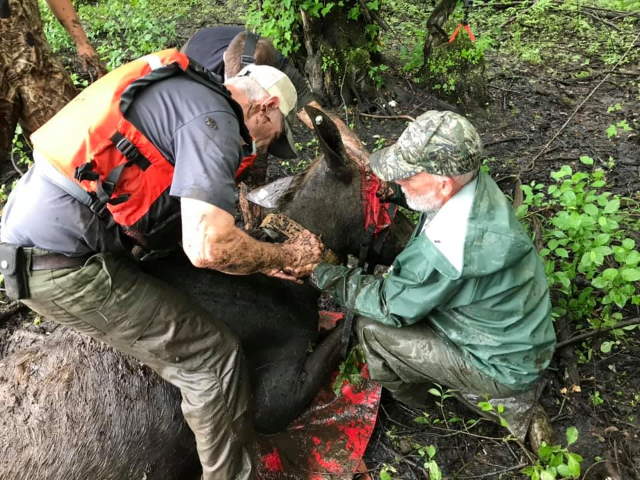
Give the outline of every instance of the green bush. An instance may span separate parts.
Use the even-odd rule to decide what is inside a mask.
[[[638,229],[638,218],[631,213],[637,210],[637,203],[607,190],[605,171],[597,168],[589,172],[574,172],[570,166],[564,166],[560,170],[550,174],[554,182],[549,186],[534,182],[523,187],[524,201],[517,209],[518,218],[527,220],[533,231],[537,231],[544,246],[539,252],[545,261],[545,270],[554,298],[554,317],[566,316],[578,326],[606,327],[613,326],[622,318],[620,311],[628,305],[640,305],[638,282],[640,278],[640,254],[633,236]],[[583,164],[592,165],[594,160],[589,157],[580,157]],[[613,335],[623,335],[623,330],[614,330]]]
[[[76,6],[88,37],[108,67],[112,69],[126,62],[155,51],[174,46],[177,40],[176,20],[188,10],[193,2],[180,2],[176,1],[162,2],[158,0],[103,0],[94,4],[83,3]],[[72,41],[64,29],[55,18],[43,0],[40,1],[45,34],[53,50],[69,52],[74,48]]]

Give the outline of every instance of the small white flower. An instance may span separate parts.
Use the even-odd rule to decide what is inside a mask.
[[[397,102],[394,100],[392,100],[388,102],[388,106],[392,108],[396,108],[397,106]]]

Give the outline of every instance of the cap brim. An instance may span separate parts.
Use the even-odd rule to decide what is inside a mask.
[[[425,170],[423,168],[411,165],[399,158],[394,144],[379,150],[371,154],[369,158],[369,163],[370,167],[377,177],[385,181],[393,181],[410,177]]]
[[[281,159],[294,159],[298,157],[295,147],[292,134],[286,117],[284,120],[284,131],[275,141],[271,143],[268,149],[269,153]]]

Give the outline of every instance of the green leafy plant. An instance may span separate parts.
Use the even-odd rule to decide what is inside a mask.
[[[415,445],[418,454],[424,461],[423,466],[428,473],[429,477],[428,476],[429,480],[442,480],[442,473],[440,468],[435,459],[437,451],[436,447],[433,445],[422,446],[420,445]]]
[[[300,31],[302,19],[299,11],[303,11],[311,17],[320,18],[326,17],[337,7],[343,7],[347,4],[347,0],[287,0],[283,1],[277,0],[265,0],[250,4],[246,20],[249,27],[256,30],[262,35],[271,39],[276,47],[286,56],[297,51],[302,46],[295,32]],[[355,2],[347,13],[347,18],[351,20],[358,20],[363,14],[360,3]],[[380,0],[365,1],[366,6],[371,12],[380,10]],[[377,37],[379,27],[375,25],[367,25],[368,36],[372,40]],[[369,46],[373,50],[378,50],[374,42]],[[330,63],[323,60],[323,66],[327,67]]]
[[[622,108],[622,104],[620,103],[616,103],[616,104],[609,106],[607,110],[608,113],[612,113],[618,111],[620,111]]]
[[[390,69],[387,65],[381,64],[383,65],[374,65],[370,66],[368,71],[368,75],[374,82],[377,88],[381,88],[384,83],[383,73]]]
[[[400,50],[400,57],[403,65],[402,69],[413,76],[416,81],[421,82],[426,78],[421,74],[425,70],[427,83],[433,90],[440,91],[447,95],[456,95],[462,78],[466,76],[470,70],[482,67],[486,53],[492,48],[493,41],[490,35],[486,34],[477,38],[475,42],[470,41],[466,36],[461,36],[452,44],[434,49],[426,64],[424,64],[423,47],[425,39],[424,28],[407,26],[412,31],[410,37],[414,39],[411,47],[402,46]],[[453,22],[451,24],[448,28],[452,28]]]
[[[30,154],[32,150],[31,146],[26,137],[23,133],[22,128],[18,125],[12,140],[11,151],[12,163],[17,166],[24,166],[26,170],[32,165],[33,161]]]
[[[306,170],[313,161],[319,154],[319,143],[317,137],[313,137],[311,140],[304,142],[296,142],[295,146],[299,153],[305,151],[297,160],[279,160],[278,163],[286,170],[288,174],[298,174]]]
[[[597,168],[589,172],[574,172],[570,166],[563,166],[560,170],[550,173],[554,183],[548,186],[535,182],[523,186],[524,201],[517,209],[517,215],[531,225],[531,229],[536,232],[543,246],[539,253],[545,261],[545,272],[554,296],[554,317],[566,316],[577,325],[596,327],[613,327],[623,318],[619,310],[630,304],[639,305],[638,282],[640,278],[640,254],[631,233],[637,230],[639,220],[630,214],[636,204],[633,200],[624,198],[607,190],[605,171]],[[579,159],[584,165],[591,166],[594,162],[592,158],[584,156]],[[612,333],[614,340],[624,334],[624,329],[614,329]]]
[[[384,136],[378,135],[374,135],[372,136],[376,139],[375,140],[372,151],[374,152],[379,150],[385,147],[387,142],[387,140]]]
[[[397,473],[397,469],[393,466],[388,464],[383,464],[380,471],[379,476],[380,480],[391,480],[395,477],[394,476],[393,474]]]
[[[597,390],[588,395],[593,406],[596,407],[603,404],[604,402],[599,391]]]
[[[563,447],[559,445],[549,445],[544,441],[537,452],[538,460],[535,465],[524,468],[521,472],[526,475],[532,480],[554,480],[558,478],[562,478],[579,479],[583,459],[579,454],[575,453],[569,452],[568,447],[577,441],[578,437],[578,430],[574,427],[569,427],[566,432],[567,447]]]
[[[178,38],[176,24],[177,20],[188,11],[191,3],[174,0],[163,2],[156,0],[102,0],[98,2],[84,3],[77,5],[78,14],[84,24],[87,35],[108,67],[112,69],[126,62],[152,52],[166,48],[176,42]],[[48,41],[54,51],[62,51],[71,52],[74,48],[72,41],[64,29],[54,17],[50,9],[46,7],[44,1],[40,0],[44,31]]]
[[[442,419],[448,428],[448,419],[445,413],[444,408],[444,402],[448,399],[454,397],[454,390],[446,389],[438,384],[434,384],[434,387],[430,388],[427,392],[437,398],[435,402],[440,409],[442,417]]]
[[[349,383],[357,386],[361,384],[363,380],[361,373],[362,366],[365,362],[363,353],[360,347],[356,345],[349,353],[346,359],[340,364],[338,374],[333,384],[332,388],[337,397],[339,396],[342,388],[345,383]]]
[[[491,413],[497,417],[501,426],[508,428],[509,424],[503,416],[506,408],[503,404],[498,404],[494,406],[490,401],[486,400],[487,401],[482,401],[477,404],[480,409],[485,412]]]
[[[614,124],[609,125],[609,126],[606,130],[607,137],[610,138],[618,136],[619,130],[626,131],[631,131],[632,129],[626,120],[622,120]]]

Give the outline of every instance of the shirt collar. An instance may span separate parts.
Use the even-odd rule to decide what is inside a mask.
[[[468,183],[444,204],[431,221],[424,226],[422,232],[434,245],[458,272],[462,272],[464,261],[464,249],[469,217],[473,204],[478,181],[477,177]]]

